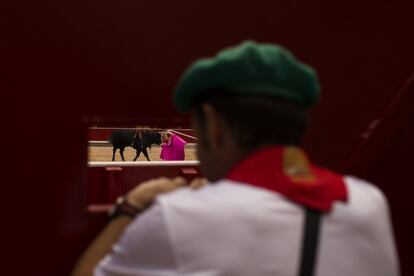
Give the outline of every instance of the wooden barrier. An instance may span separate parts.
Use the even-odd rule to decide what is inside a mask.
[[[196,177],[201,176],[198,161],[138,161],[136,162],[89,162],[87,172],[87,199],[86,212],[90,214],[97,214],[106,213],[117,197],[125,193],[140,183],[146,180],[163,176],[169,177],[182,176],[190,181]]]

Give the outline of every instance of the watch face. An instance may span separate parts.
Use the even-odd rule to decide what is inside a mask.
[[[118,198],[117,196],[116,203],[117,204],[121,204],[125,201],[125,197],[123,196],[119,196]]]
[[[118,205],[121,205],[123,203],[124,199],[124,198],[120,196],[116,199],[115,203],[108,212],[108,214],[111,218],[112,217],[118,208]]]

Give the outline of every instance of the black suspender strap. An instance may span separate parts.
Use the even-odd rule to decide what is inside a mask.
[[[299,273],[298,276],[314,276],[315,265],[317,258],[318,245],[320,224],[322,212],[313,209],[307,208],[306,209],[305,224],[304,228],[302,246],[302,253]]]

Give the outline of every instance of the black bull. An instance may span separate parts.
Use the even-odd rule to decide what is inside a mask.
[[[161,135],[159,132],[150,130],[114,130],[108,139],[113,146],[113,152],[112,161],[115,161],[115,154],[117,149],[119,148],[121,157],[124,162],[125,160],[123,153],[125,148],[126,147],[130,146],[136,149],[136,155],[133,161],[136,161],[142,151],[147,160],[150,161],[147,150],[147,148],[151,148],[152,144],[161,145]]]

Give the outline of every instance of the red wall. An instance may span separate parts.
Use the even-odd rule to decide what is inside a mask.
[[[305,137],[305,147],[317,163],[363,176],[376,183],[389,197],[402,264],[403,275],[414,275],[410,262],[412,225],[409,220],[413,209],[410,194],[413,133],[408,126],[412,119],[412,106],[391,112],[373,138],[356,151],[367,125],[380,114],[414,71],[413,8],[410,1],[236,1],[114,1],[75,0],[71,1],[6,1],[1,9],[0,24],[3,28],[0,49],[3,55],[0,66],[1,72],[2,155],[3,159],[2,188],[3,222],[2,233],[5,265],[0,267],[0,275],[67,275],[80,253],[104,222],[104,217],[87,214],[87,127],[93,125],[142,125],[163,128],[190,127],[188,117],[175,112],[170,102],[170,96],[179,75],[193,59],[213,54],[222,47],[232,45],[248,38],[260,41],[281,43],[318,70],[322,84],[323,99],[312,111],[312,127]],[[402,127],[395,130],[394,121]]]

